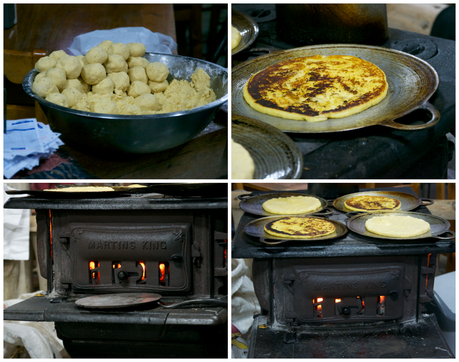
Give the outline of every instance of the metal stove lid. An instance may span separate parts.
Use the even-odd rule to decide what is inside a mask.
[[[161,295],[153,293],[118,293],[116,294],[110,294],[96,295],[79,299],[74,303],[79,307],[87,309],[114,309],[127,308],[142,305],[149,303],[155,302],[161,299]]]

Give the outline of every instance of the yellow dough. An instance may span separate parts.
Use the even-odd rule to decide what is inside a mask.
[[[231,26],[231,48],[232,50],[238,46],[242,38],[241,34],[240,33],[237,28],[235,28],[232,24]]]
[[[430,231],[430,224],[423,220],[414,217],[401,215],[385,215],[381,216],[375,216],[365,222],[365,228],[372,233],[383,236],[399,238],[407,238],[421,235]]]
[[[283,237],[291,239],[309,239],[321,237],[332,234],[336,230],[335,225],[331,222],[320,218],[304,217],[284,217],[284,218],[272,221],[264,225],[264,231],[269,234],[279,237]]]
[[[243,92],[244,99],[251,107],[259,112],[278,117],[295,120],[304,120],[312,122],[324,121],[330,118],[343,118],[360,112],[381,102],[387,94],[388,86],[384,72],[375,65],[360,58],[344,55],[335,55],[327,56],[315,55],[317,56],[295,58],[282,61],[258,72],[251,77],[244,87]]]
[[[284,197],[271,199],[263,203],[262,208],[269,213],[286,215],[301,214],[308,213],[314,211],[318,209],[322,206],[320,201],[317,198],[308,196],[292,196],[290,197]]]
[[[253,160],[248,151],[241,145],[237,143],[232,140],[231,143],[232,144],[231,149],[232,161],[231,169],[232,179],[253,179],[255,169],[255,165]]]

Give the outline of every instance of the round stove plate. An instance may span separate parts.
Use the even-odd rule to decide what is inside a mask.
[[[153,293],[118,293],[116,294],[109,294],[97,295],[83,298],[76,300],[76,305],[83,308],[92,309],[109,309],[126,308],[145,304],[157,301],[161,299],[161,295]]]

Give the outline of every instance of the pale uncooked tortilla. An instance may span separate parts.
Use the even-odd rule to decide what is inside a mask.
[[[375,216],[365,222],[365,228],[369,231],[378,235],[390,237],[401,238],[412,237],[424,234],[430,231],[430,224],[423,220],[411,216],[395,215],[385,215],[383,216]]]
[[[62,192],[102,192],[113,191],[115,190],[111,187],[105,186],[78,186],[74,187],[57,188],[53,189],[46,189],[43,191]]]
[[[237,28],[235,28],[232,24],[231,26],[231,48],[232,50],[238,46],[242,38],[241,34],[240,33]]]
[[[300,214],[311,212],[316,210],[321,207],[321,203],[318,199],[314,197],[304,196],[294,196],[290,197],[274,198],[263,203],[262,208],[269,213],[285,215]]]
[[[237,143],[232,140],[232,146],[231,150],[232,160],[231,164],[232,164],[231,174],[233,179],[252,179],[254,174],[255,169],[255,165],[253,160],[248,151],[241,145]]]

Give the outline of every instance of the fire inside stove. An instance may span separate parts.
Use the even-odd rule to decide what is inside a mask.
[[[354,298],[335,298],[333,303],[333,297],[329,300],[325,300],[322,298],[313,299],[312,301],[314,312],[316,318],[321,318],[335,316],[363,315],[366,313],[372,314],[372,312],[366,310],[365,303],[365,298],[358,296]],[[386,296],[385,295],[374,297],[377,301],[370,301],[369,304],[375,306],[374,315],[385,315]]]

